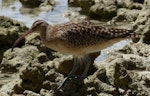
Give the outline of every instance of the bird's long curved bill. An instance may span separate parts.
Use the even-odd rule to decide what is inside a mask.
[[[13,51],[14,47],[19,44],[22,39],[29,34],[32,33],[32,30],[28,30],[28,31],[21,36],[21,37],[16,40],[12,47],[11,51]]]

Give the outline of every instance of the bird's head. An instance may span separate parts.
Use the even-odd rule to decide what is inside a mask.
[[[47,26],[49,25],[46,21],[42,20],[38,20],[33,23],[31,28],[27,31],[19,38],[16,40],[12,47],[12,50],[13,52],[13,48],[19,43],[20,43],[21,40],[26,36],[31,33],[35,33],[34,32],[38,33],[44,31],[46,31]]]

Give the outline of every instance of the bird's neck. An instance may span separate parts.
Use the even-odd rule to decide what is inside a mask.
[[[42,41],[45,41],[46,37],[46,27],[44,28],[45,27],[41,28],[42,29],[38,31],[40,32],[40,37]]]

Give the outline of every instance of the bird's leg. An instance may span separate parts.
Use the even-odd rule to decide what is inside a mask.
[[[79,61],[82,61],[78,58],[74,58],[74,62],[73,67],[71,71],[64,81],[63,82],[58,88],[59,89],[60,89],[67,84],[70,78],[72,77],[79,67],[79,65],[81,62]]]
[[[87,76],[88,70],[91,63],[91,59],[89,55],[85,55],[83,59],[84,59],[85,64],[85,68],[83,73],[82,76],[84,78]]]

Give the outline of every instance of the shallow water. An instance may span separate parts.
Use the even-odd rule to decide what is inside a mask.
[[[123,40],[119,42],[114,44],[114,45],[111,46],[101,51],[101,54],[97,57],[95,61],[102,61],[106,59],[107,57],[107,53],[111,50],[117,50],[123,48],[123,47],[133,41],[131,40]]]
[[[64,13],[68,11],[67,0],[56,0],[56,7],[55,5],[54,10],[50,11],[43,11],[39,12],[37,8],[37,10],[34,14],[32,13],[24,13],[21,11],[25,8],[23,8],[21,2],[20,4],[19,0],[0,0],[0,15],[3,16],[1,15],[7,16],[16,20],[18,20],[23,22],[27,25],[26,26],[30,27],[35,20],[40,19],[46,20],[48,22],[52,24],[56,24],[69,21],[70,20],[64,17],[63,16]]]

